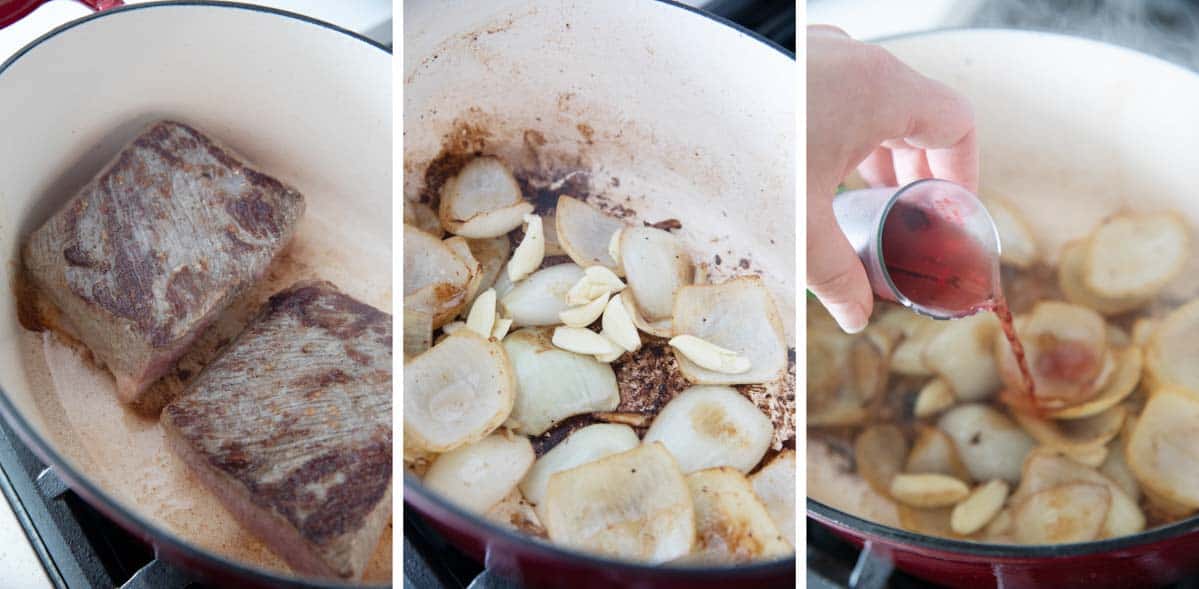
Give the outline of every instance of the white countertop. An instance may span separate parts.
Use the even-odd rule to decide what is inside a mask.
[[[392,0],[355,0],[351,1],[309,0],[240,0],[247,3],[262,5],[307,15],[360,33],[382,43],[391,43]],[[40,589],[53,587],[14,513],[4,499],[0,497],[0,585],[5,589]],[[45,4],[18,22],[0,30],[0,62],[4,61],[36,38],[69,21],[88,15],[93,12],[81,3],[71,0],[54,0]],[[150,0],[126,0],[126,4],[142,4]]]

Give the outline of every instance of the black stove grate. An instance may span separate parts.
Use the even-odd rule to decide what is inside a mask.
[[[53,585],[60,588],[119,587],[123,589],[205,589],[202,585],[162,561],[155,560],[153,549],[98,512],[66,487],[17,437],[8,424],[0,419],[0,491],[11,506]]]

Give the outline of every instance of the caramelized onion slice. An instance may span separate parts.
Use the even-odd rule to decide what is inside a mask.
[[[1154,388],[1168,386],[1179,387],[1186,390],[1195,398],[1199,398],[1199,334],[1199,298],[1174,310],[1159,321],[1149,337],[1146,353],[1146,366],[1149,383]]]
[[[660,443],[647,443],[631,450],[603,458],[550,475],[543,502],[537,510],[553,543],[621,559],[661,564],[690,554],[697,536],[695,512],[689,488],[675,460]]]
[[[1104,315],[1117,315],[1129,312],[1145,306],[1151,301],[1152,297],[1141,296],[1123,297],[1106,297],[1091,291],[1084,280],[1084,266],[1087,242],[1083,239],[1066,244],[1061,253],[1058,270],[1058,284],[1067,301],[1093,309]]]
[[[1103,524],[1112,502],[1111,494],[1108,488],[1102,485],[1086,483],[1069,483],[1052,487],[1031,495],[1015,506],[1013,516],[1015,538],[1022,544],[1052,544],[1073,543],[1094,540],[1100,537]]]
[[[534,462],[534,451],[528,439],[522,436],[510,435],[500,432],[473,443],[461,446],[437,457],[427,471],[423,482],[429,488],[449,500],[474,513],[483,514],[490,510],[515,489]]]
[[[992,313],[978,313],[969,317],[953,321],[928,341],[923,350],[923,363],[950,385],[957,399],[964,401],[978,401],[992,396],[1001,385],[993,351],[993,342],[996,333],[1000,332],[998,321]]]
[[[1005,199],[990,197],[984,200],[987,208],[999,234],[1001,249],[1000,260],[1004,263],[1017,268],[1028,268],[1037,260],[1038,254],[1037,244],[1033,233],[1025,221],[1023,216],[1014,205]]]
[[[547,267],[532,274],[512,287],[502,298],[500,302],[501,314],[512,319],[515,327],[531,326],[548,326],[561,324],[559,314],[569,308],[566,302],[566,295],[570,288],[583,277],[583,269],[571,262]]]
[[[753,402],[732,388],[720,386],[693,386],[669,401],[659,413],[644,436],[644,442],[661,442],[677,460],[683,472],[687,473],[718,466],[730,466],[742,472],[748,472],[760,461],[769,447],[773,432],[772,422]]]
[[[1191,508],[1199,508],[1199,400],[1187,393],[1167,388],[1154,392],[1136,423],[1127,446],[1127,462],[1143,487],[1173,503]]]
[[[1035,384],[1037,400],[1041,407],[1054,410],[1085,402],[1095,397],[1104,383],[1102,379],[1114,369],[1114,362],[1106,367],[1108,359],[1107,332],[1104,320],[1099,314],[1088,308],[1058,301],[1041,301],[1034,306],[1030,314],[1017,318],[1015,327],[1019,338],[1024,347],[1027,361]],[[1002,380],[1010,390],[1023,390],[1023,379],[1006,339],[1000,334],[995,337],[994,347]]]
[[[1105,220],[1090,236],[1083,264],[1083,279],[1088,289],[1104,297],[1153,297],[1181,271],[1190,252],[1188,229],[1184,220],[1175,213],[1122,214]]]
[[[867,428],[857,435],[854,445],[854,457],[858,473],[875,491],[884,496],[889,496],[893,477],[902,472],[907,455],[908,444],[901,430],[893,424],[877,424]]]
[[[727,467],[718,467],[691,473],[686,479],[695,509],[697,540],[692,560],[708,563],[742,563],[779,558],[790,555],[793,551],[792,546],[786,541],[764,505],[754,492],[749,482],[741,472]]]
[[[955,407],[942,415],[937,426],[952,439],[965,466],[974,480],[1002,479],[1015,484],[1020,478],[1021,465],[1034,445],[1033,439],[1003,414],[991,407],[979,404],[964,404]]]
[[[515,431],[528,435],[540,435],[558,422],[570,416],[593,412],[614,410],[621,400],[614,372],[610,365],[597,361],[592,357],[559,349],[552,344],[549,330],[527,327],[509,334],[502,343],[516,377],[517,387],[515,402],[507,423]]]
[[[424,231],[405,225],[404,236],[404,294],[406,307],[419,309],[432,314],[434,329],[450,321],[465,306],[467,293],[472,279],[472,268],[445,242]]]
[[[749,477],[754,492],[762,502],[781,533],[791,545],[795,547],[796,487],[796,459],[794,450],[785,450],[774,457],[764,466]]]
[[[741,354],[749,360],[750,370],[734,374],[719,372],[700,367],[681,354],[676,354],[681,372],[689,380],[698,384],[757,384],[774,380],[786,366],[786,347],[781,320],[772,296],[760,279],[755,276],[735,278],[719,285],[693,285],[680,289],[673,305],[673,328],[675,333],[694,336],[720,347]]]
[[[671,317],[675,295],[682,287],[692,283],[694,271],[690,256],[676,236],[665,231],[651,227],[628,227],[621,231],[620,252],[621,262],[632,297],[645,318],[651,322]]]
[[[585,268],[591,266],[598,265],[606,267],[619,275],[623,275],[623,270],[608,252],[608,246],[613,234],[624,227],[623,222],[606,214],[584,202],[569,196],[564,195],[559,198],[556,210],[556,226],[558,238],[562,247],[575,263]]]
[[[406,442],[418,449],[434,452],[445,452],[483,438],[504,422],[511,412],[516,392],[515,379],[503,346],[464,329],[444,339],[426,352],[408,361],[404,367],[404,421]]]
[[[457,174],[446,181],[441,190],[441,199],[438,213],[441,225],[454,234],[475,239],[501,236],[520,226],[525,215],[533,212],[533,205],[523,200],[520,188],[512,174],[505,164],[495,157],[477,157],[466,164]]]
[[[550,475],[611,455],[631,450],[639,445],[640,441],[633,429],[627,425],[613,424],[594,424],[579,429],[572,433],[564,440],[540,457],[520,483],[520,488],[526,498],[535,505],[540,504],[543,500]]]

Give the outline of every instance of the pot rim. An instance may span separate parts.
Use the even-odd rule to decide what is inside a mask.
[[[511,530],[467,511],[425,488],[414,475],[404,472],[404,504],[413,508],[422,516],[442,523],[447,517],[470,528],[476,535],[480,527],[487,536],[500,536],[504,541],[525,546],[530,550],[573,565],[616,570],[618,574],[630,575],[667,574],[695,577],[718,575],[728,577],[782,574],[786,571],[795,571],[796,557],[740,565],[718,566],[655,565],[605,558],[581,551],[569,549],[541,540],[535,540],[525,534]]]
[[[353,584],[332,580],[317,580],[248,565],[196,546],[130,509],[111,497],[65,459],[46,438],[33,428],[5,391],[0,386],[0,413],[26,445],[67,484],[83,498],[153,547],[157,559],[163,545],[168,553],[182,554],[201,563],[206,567],[225,571],[252,582],[308,589],[331,587],[390,587],[386,585]],[[63,24],[33,40],[0,64],[0,77],[25,55],[52,38],[95,20],[104,19],[127,12],[185,6],[257,12],[300,21],[345,35],[390,55],[392,51],[385,46],[360,34],[308,16],[270,7],[219,0],[170,0],[160,2],[122,6],[87,15]],[[198,573],[206,575],[202,567]]]
[[[427,512],[438,511],[462,523],[477,535],[480,530],[491,536],[500,536],[505,541],[526,546],[529,550],[576,565],[614,570],[630,575],[670,574],[691,577],[718,575],[726,577],[753,576],[794,573],[797,556],[771,561],[729,566],[712,567],[706,566],[651,565],[598,557],[588,553],[563,548],[502,527],[486,519],[466,511],[426,489],[413,475],[404,472],[404,500],[406,506],[411,506],[423,516],[438,520],[443,519]],[[681,9],[725,26],[780,53],[794,63],[795,54],[756,32],[725,18],[673,0],[654,0],[659,3]]]
[[[982,558],[1038,559],[1052,557],[1084,556],[1117,551],[1170,540],[1186,535],[1199,532],[1199,514],[1162,526],[1134,534],[1101,540],[1077,543],[1044,545],[1021,545],[971,542],[921,534],[877,523],[845,512],[806,496],[807,516],[825,525],[847,528],[891,542],[927,550],[953,553]],[[1199,77],[1199,71],[1165,59],[1124,46],[1094,39],[1034,28],[1022,29],[991,27],[980,28],[962,27],[948,27],[932,30],[896,34],[867,40],[877,44],[907,39],[965,32],[982,32],[986,34],[1010,34],[1033,37],[1050,37],[1070,42],[1093,45],[1132,54],[1166,65],[1184,75]]]

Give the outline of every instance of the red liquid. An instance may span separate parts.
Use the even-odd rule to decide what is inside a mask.
[[[925,306],[943,309],[955,315],[964,315],[983,310],[995,312],[1021,371],[1026,401],[1035,403],[1033,380],[1025,358],[1023,346],[1016,337],[1013,320],[1002,291],[997,264],[978,242],[957,224],[941,215],[931,215],[918,206],[897,201],[888,215],[883,228],[882,251],[884,264],[897,290],[910,300]]]

